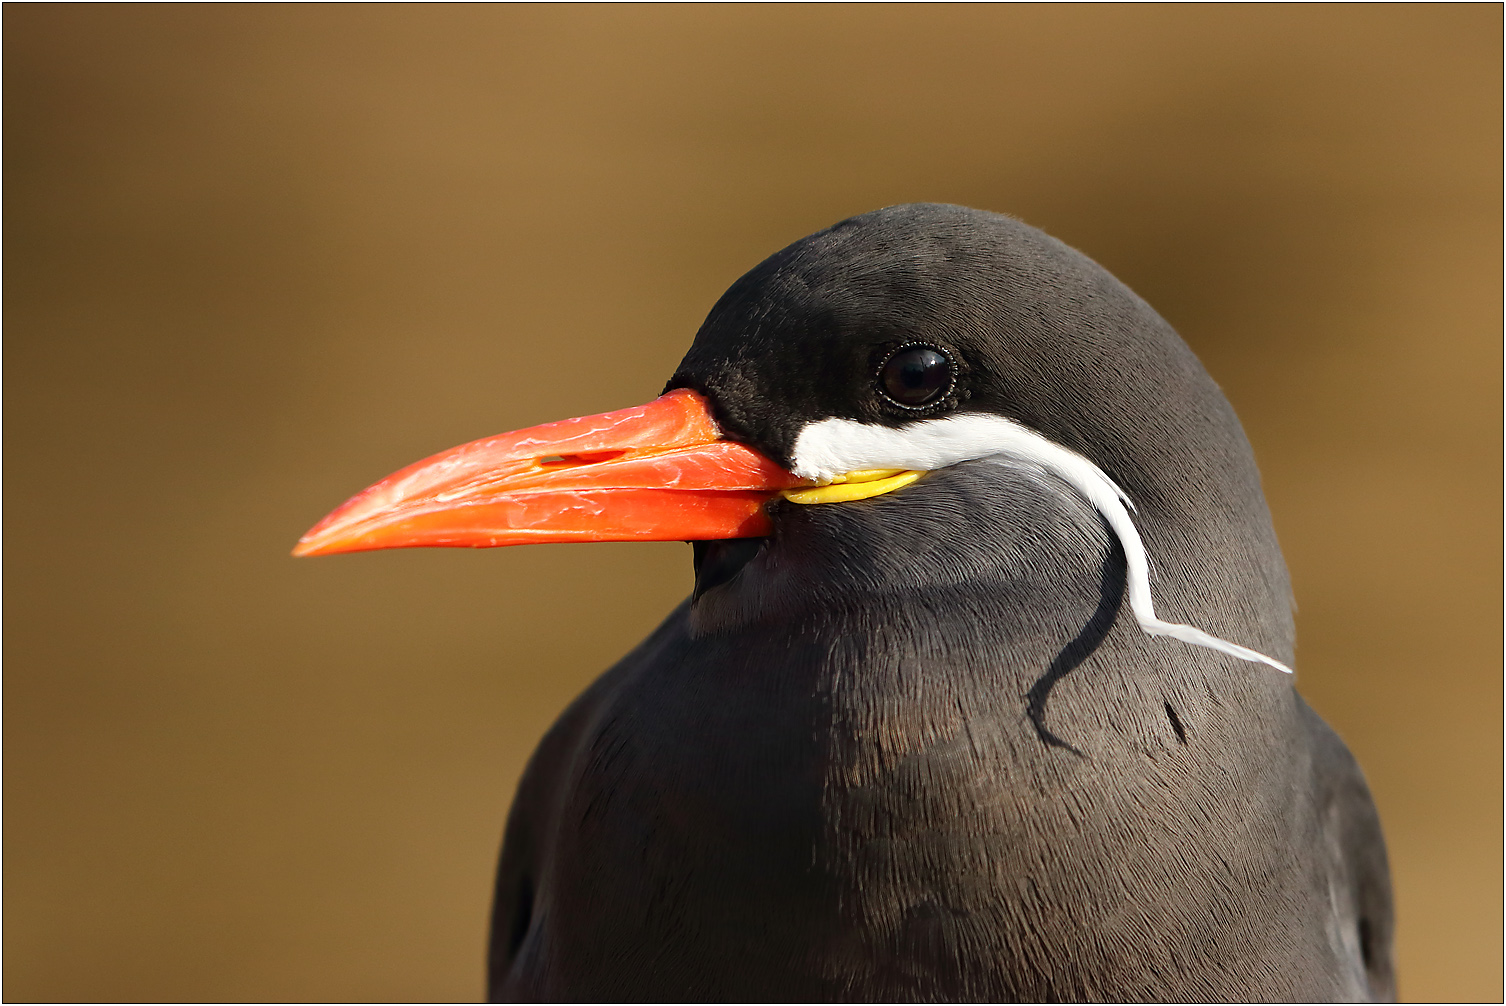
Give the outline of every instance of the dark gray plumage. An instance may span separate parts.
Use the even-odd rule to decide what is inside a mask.
[[[1124,553],[1097,512],[1050,472],[1026,463],[988,457],[934,472],[902,491],[844,505],[776,505],[771,539],[698,545],[699,592],[569,708],[536,751],[514,803],[497,884],[490,989],[496,999],[829,1001],[1362,1000],[1393,998],[1390,885],[1379,824],[1361,773],[1342,743],[1297,694],[1289,677],[1264,666],[1141,632],[1124,609]],[[787,464],[801,427],[830,415],[899,427],[916,418],[871,394],[874,361],[901,339],[947,345],[963,368],[955,393],[930,412],[985,411],[1005,415],[1090,458],[1128,492],[1153,566],[1152,589],[1163,613],[1291,663],[1293,639],[1289,585],[1247,442],[1230,406],[1183,342],[1145,303],[1083,255],[1014,220],[952,206],[895,206],[847,221],[790,246],[739,280],[714,308],[672,383],[706,393],[725,431]]]

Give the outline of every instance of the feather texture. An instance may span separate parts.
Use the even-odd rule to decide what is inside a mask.
[[[1119,540],[1126,557],[1128,598],[1139,628],[1151,636],[1165,636],[1224,653],[1246,661],[1263,663],[1290,675],[1293,669],[1263,653],[1214,636],[1191,625],[1164,621],[1156,616],[1150,589],[1148,555],[1130,514],[1134,504],[1123,490],[1093,462],[1013,420],[997,414],[967,413],[943,418],[921,420],[896,428],[833,417],[809,424],[797,436],[794,453],[794,473],[803,478],[826,481],[855,470],[881,468],[931,471],[968,461],[1000,455],[1038,464],[1071,485],[1101,514]]]

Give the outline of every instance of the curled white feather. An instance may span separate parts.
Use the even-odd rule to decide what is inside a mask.
[[[1290,675],[1292,668],[1266,655],[1212,635],[1190,625],[1163,621],[1156,616],[1149,583],[1149,562],[1144,545],[1130,515],[1134,505],[1125,492],[1090,460],[1001,415],[971,413],[937,419],[921,420],[898,429],[837,418],[826,419],[806,426],[796,439],[793,470],[800,477],[825,481],[855,470],[884,468],[932,471],[965,461],[996,455],[1005,455],[1039,464],[1070,484],[1101,514],[1119,540],[1126,557],[1126,576],[1130,607],[1141,629],[1149,635],[1171,637],[1248,661],[1264,663]]]

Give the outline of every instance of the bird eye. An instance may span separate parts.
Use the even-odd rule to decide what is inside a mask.
[[[938,350],[928,346],[913,345],[898,349],[884,364],[879,373],[879,383],[884,394],[896,404],[913,408],[924,406],[938,400],[950,390],[952,383],[952,366],[948,357]]]

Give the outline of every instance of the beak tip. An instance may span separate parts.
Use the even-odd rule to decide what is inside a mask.
[[[298,558],[329,554],[340,551],[338,538],[331,539],[331,535],[315,533],[320,530],[316,528],[302,536],[291,551],[291,555]]]
[[[350,543],[351,522],[348,518],[351,503],[347,502],[323,518],[300,537],[291,552],[292,557],[320,556],[351,550],[342,546]]]

